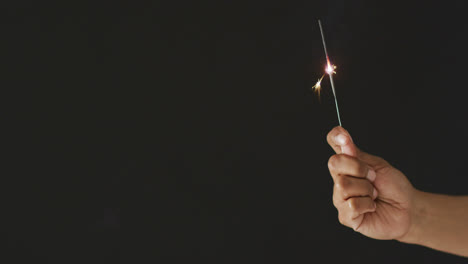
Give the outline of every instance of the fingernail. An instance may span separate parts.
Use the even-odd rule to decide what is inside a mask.
[[[347,137],[346,136],[342,134],[339,134],[335,136],[335,142],[339,144],[340,145],[345,145],[347,140]]]
[[[373,199],[377,198],[378,194],[377,190],[374,188],[373,193]]]
[[[374,181],[376,177],[376,173],[373,169],[369,169],[366,178],[372,182]]]

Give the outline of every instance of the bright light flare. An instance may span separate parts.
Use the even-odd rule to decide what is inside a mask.
[[[313,91],[317,92],[319,98],[320,100],[320,98],[321,82],[325,75],[323,75],[312,88]]]
[[[312,88],[314,90],[320,90],[321,88],[321,82],[325,75],[323,75]]]
[[[332,64],[328,63],[325,69],[325,72],[330,75],[330,74],[335,73],[336,75],[335,68],[336,70],[336,66],[334,65],[330,65]]]

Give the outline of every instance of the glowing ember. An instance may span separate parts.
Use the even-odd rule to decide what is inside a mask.
[[[324,77],[324,75],[323,75],[312,88],[314,90],[320,90],[321,88],[321,82]]]
[[[318,96],[320,100],[320,92],[321,86],[321,82],[325,75],[323,75],[312,88],[312,90],[316,91],[318,95]]]
[[[321,88],[321,81],[320,80],[316,83],[315,87],[312,87],[318,90]]]
[[[331,74],[333,73],[337,74],[336,73],[334,70],[336,69],[336,66],[334,65],[332,65],[328,63],[326,68],[325,70],[327,74]]]

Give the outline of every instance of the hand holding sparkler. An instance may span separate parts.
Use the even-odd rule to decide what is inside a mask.
[[[337,154],[331,157],[328,164],[334,183],[333,202],[339,213],[338,218],[343,225],[350,227],[366,236],[377,239],[395,239],[401,242],[421,245],[461,256],[468,257],[468,229],[466,225],[468,221],[468,196],[453,196],[423,192],[415,189],[402,172],[393,167],[383,159],[366,153],[357,148],[348,132],[341,127],[335,127],[327,136],[328,142]]]
[[[452,196],[423,192],[415,189],[402,172],[393,167],[383,159],[366,153],[357,148],[348,132],[341,126],[341,122],[333,79],[336,67],[330,63],[325,43],[322,27],[320,21],[319,22],[327,63],[325,71],[329,76],[340,126],[333,129],[327,136],[328,143],[337,153],[329,159],[328,166],[334,182],[333,203],[338,210],[339,222],[369,237],[377,239],[395,239],[402,242],[421,245],[461,256],[468,257],[468,229],[466,225],[468,221],[468,195],[462,196]],[[321,84],[324,74],[312,88],[320,94]]]
[[[359,150],[353,142],[348,132],[341,127],[336,127],[327,135],[327,141],[337,154],[332,156],[329,160],[328,166],[334,182],[333,202],[339,213],[339,222],[369,237],[379,239],[397,239],[403,237],[408,231],[410,227],[410,211],[412,204],[412,196],[416,191],[403,173],[393,167],[389,163],[382,159]]]

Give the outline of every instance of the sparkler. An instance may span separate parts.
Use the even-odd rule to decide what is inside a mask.
[[[336,66],[332,65],[330,62],[327,51],[324,35],[321,22],[322,21],[318,20],[319,25],[323,44],[327,62],[327,67],[326,65],[325,71],[329,76],[336,107],[337,114],[340,127],[341,125],[342,127],[340,116],[337,99],[332,75],[335,73]],[[325,75],[325,73],[312,88],[313,89],[318,92],[318,94],[320,98],[320,94],[321,82]]]

